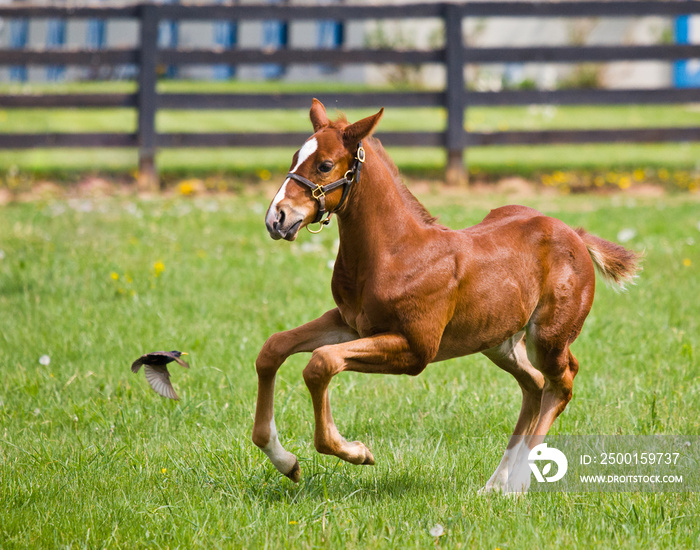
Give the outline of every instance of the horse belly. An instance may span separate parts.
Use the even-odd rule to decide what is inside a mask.
[[[533,286],[520,281],[501,281],[497,292],[488,292],[482,287],[477,292],[465,293],[466,297],[457,304],[454,314],[443,333],[435,362],[480,352],[498,345],[523,329],[537,305],[538,295]]]

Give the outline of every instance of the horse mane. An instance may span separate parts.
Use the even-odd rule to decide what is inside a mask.
[[[405,185],[401,179],[399,171],[392,159],[391,159],[378,138],[373,137],[369,137],[364,139],[377,155],[382,163],[389,171],[391,178],[399,193],[404,203],[409,209],[420,221],[426,225],[435,225],[437,222],[437,217],[433,217],[430,213],[418,200]],[[344,113],[340,113],[335,121],[331,122],[330,127],[339,130],[341,130],[349,124]]]
[[[374,151],[390,173],[393,181],[404,203],[415,216],[422,222],[427,225],[435,225],[437,222],[437,218],[431,215],[429,211],[425,208],[411,192],[401,179],[399,171],[395,164],[381,144],[380,140],[374,137],[371,137],[366,139]]]

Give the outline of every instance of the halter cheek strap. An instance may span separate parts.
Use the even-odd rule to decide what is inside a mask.
[[[320,232],[324,226],[329,225],[331,215],[343,205],[349,194],[350,189],[353,184],[359,180],[362,166],[365,161],[365,151],[360,140],[355,157],[355,161],[352,167],[345,173],[344,177],[340,179],[322,186],[298,174],[291,172],[287,174],[287,178],[297,181],[310,189],[312,193],[313,198],[318,201],[319,205],[316,217],[312,223],[321,223],[319,231],[308,230],[314,233]],[[333,211],[327,213],[325,195],[343,186],[343,193],[339,202]],[[325,219],[322,218],[326,215]]]

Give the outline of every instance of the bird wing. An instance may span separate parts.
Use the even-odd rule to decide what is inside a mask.
[[[145,365],[145,376],[153,390],[162,396],[176,400],[180,399],[175,392],[170,381],[170,375],[166,366],[155,366]]]
[[[144,364],[144,360],[146,357],[146,355],[142,355],[140,358],[133,362],[131,368],[132,372],[137,373],[140,369],[143,364]]]
[[[189,364],[185,361],[179,357],[176,357],[175,360],[179,365],[185,368],[189,368]]]

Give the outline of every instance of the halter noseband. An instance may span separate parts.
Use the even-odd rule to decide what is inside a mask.
[[[366,157],[365,151],[360,140],[355,156],[355,162],[342,178],[322,186],[298,174],[291,172],[287,174],[287,178],[292,179],[302,184],[311,190],[313,198],[319,202],[319,206],[317,214],[312,223],[320,223],[320,228],[316,231],[306,228],[313,233],[319,233],[326,225],[330,224],[330,219],[333,213],[339,209],[344,203],[347,198],[352,184],[359,181],[361,169]],[[340,187],[343,187],[343,193],[339,202],[333,211],[327,213],[326,218],[322,219],[326,212],[325,195]]]

